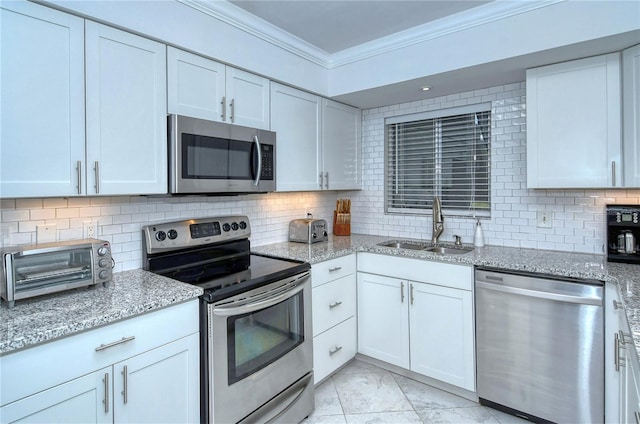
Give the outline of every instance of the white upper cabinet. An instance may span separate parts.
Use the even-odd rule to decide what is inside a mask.
[[[86,86],[87,152],[87,194],[93,195],[154,194],[167,192],[167,158],[166,81],[166,52],[163,44],[93,22],[86,21]]]
[[[84,89],[84,23],[83,19],[29,2],[5,2],[0,5],[0,46],[1,60],[0,77],[1,97],[0,130],[0,197],[75,196],[85,193],[80,183],[84,170],[85,152]]]
[[[361,113],[359,109],[323,98],[322,103],[322,166],[325,173],[325,189],[345,190],[361,188],[361,167],[360,163],[361,139]]]
[[[623,146],[624,168],[624,182],[626,187],[640,187],[640,45],[636,45],[623,51],[623,67],[622,71],[623,79]]]
[[[168,112],[197,118],[230,123],[268,130],[270,125],[269,80],[267,79],[179,49],[167,47]]]
[[[604,55],[551,65],[527,70],[526,85],[527,113],[527,188],[605,188],[622,186],[621,139],[621,108],[620,53]]]
[[[276,191],[297,191],[320,190],[323,183],[321,176],[320,151],[320,131],[321,101],[320,97],[286,86],[271,82],[271,130],[276,132]]]
[[[273,82],[271,86],[271,130],[277,133],[277,191],[345,190],[360,189],[360,138],[361,114],[359,109],[348,106],[308,93]]]

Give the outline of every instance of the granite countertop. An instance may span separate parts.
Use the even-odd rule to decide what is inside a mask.
[[[327,242],[309,244],[285,242],[252,247],[253,252],[306,261],[312,264],[357,252],[366,252],[487,267],[508,270],[533,272],[574,278],[600,280],[617,284],[632,333],[636,349],[640,353],[640,265],[608,263],[605,256],[600,255],[493,246],[477,247],[470,253],[459,255],[443,255],[426,251],[402,249],[378,246],[378,243],[396,239],[392,237],[351,234],[351,236],[330,236]]]
[[[201,288],[180,282],[139,269],[114,274],[112,283],[107,287],[99,285],[94,288],[83,288],[17,301],[14,308],[9,309],[4,301],[0,308],[0,355],[106,324],[111,323],[143,313],[196,298],[203,293]]]

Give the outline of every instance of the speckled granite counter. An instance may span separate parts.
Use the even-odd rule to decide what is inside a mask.
[[[430,260],[442,261],[489,267],[507,270],[532,272],[584,279],[592,279],[616,283],[619,288],[622,300],[633,335],[636,348],[640,353],[640,265],[635,265],[608,263],[603,255],[598,255],[553,251],[490,246],[475,249],[469,253],[461,255],[442,255],[426,251],[401,249],[378,246],[378,243],[394,239],[390,237],[361,235],[354,234],[348,237],[331,236],[328,242],[308,244],[286,242],[252,247],[254,252],[307,261],[313,264],[360,251]]]
[[[107,289],[101,286],[90,289],[85,288],[19,301],[12,310],[4,302],[0,308],[0,354],[6,353],[117,321],[150,311],[198,297],[203,293],[201,288],[186,284],[141,270],[132,270],[114,274],[113,281]]]

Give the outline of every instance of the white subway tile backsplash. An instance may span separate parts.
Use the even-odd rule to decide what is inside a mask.
[[[475,90],[423,101],[420,106],[413,103],[363,110],[363,191],[351,193],[353,203],[352,232],[402,237],[406,233],[409,237],[429,239],[431,235],[431,216],[419,218],[384,214],[384,117],[404,115],[410,107],[413,112],[422,112],[451,106],[452,101],[457,105],[491,102],[492,113],[491,192],[492,210],[490,219],[482,219],[486,243],[492,245],[572,251],[601,254],[605,236],[605,205],[612,203],[639,204],[640,190],[531,190],[526,188],[526,123],[525,82],[511,84]],[[441,238],[448,241],[454,233],[462,235],[465,242],[472,242],[474,222],[471,218],[445,217],[445,232]],[[552,229],[537,228],[537,210],[551,211],[554,217]],[[401,225],[402,231],[392,229]]]

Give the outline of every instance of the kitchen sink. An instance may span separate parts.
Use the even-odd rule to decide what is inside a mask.
[[[388,241],[386,242],[380,243],[377,245],[384,247],[398,248],[405,249],[418,250],[422,250],[426,249],[429,245],[418,243],[405,242],[397,241]]]
[[[378,243],[378,246],[400,249],[419,250],[445,255],[450,254],[465,254],[472,251],[474,247],[436,246],[429,242],[419,242],[394,240]]]
[[[426,248],[423,250],[427,251],[440,254],[463,254],[471,252],[474,248],[466,247],[456,247],[452,248],[446,247],[429,247],[431,248]]]

